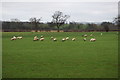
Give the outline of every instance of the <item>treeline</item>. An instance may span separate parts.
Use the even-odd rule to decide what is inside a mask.
[[[42,16],[41,18],[38,18],[34,17],[30,18],[28,22],[22,22],[18,19],[11,19],[11,21],[2,21],[2,31],[8,32],[11,31],[9,32],[16,31],[32,31],[34,30],[35,32],[40,31],[52,31],[50,30],[54,31],[53,30],[55,31],[56,29],[57,32],[62,31],[67,32],[76,31],[74,32],[81,31],[107,31],[105,32],[112,31],[117,31],[119,30],[118,27],[120,24],[120,17],[118,17],[114,19],[114,23],[110,22],[103,22],[98,24],[92,23],[86,23],[72,22],[66,23],[68,18],[70,17],[69,15],[65,15],[61,12],[59,11],[55,11],[55,12],[52,16],[52,21],[46,23],[42,23],[41,20]]]
[[[104,22],[96,24],[94,23],[84,23],[72,22],[68,22],[70,23],[65,23],[62,25],[61,25],[59,29],[65,31],[65,32],[76,31],[76,32],[79,31],[107,31],[105,32],[112,31],[116,31],[118,30],[118,26],[110,22]],[[58,30],[57,26],[50,22],[45,23],[41,23],[43,22],[37,24],[37,27],[35,27],[35,25],[33,23],[29,22],[17,22],[3,21],[2,24],[2,29],[4,32],[19,31],[30,31],[34,30],[41,31],[45,31]]]

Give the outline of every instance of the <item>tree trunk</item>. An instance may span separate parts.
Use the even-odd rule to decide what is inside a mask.
[[[57,32],[60,32],[59,27],[59,26],[56,27],[58,28]]]
[[[38,29],[37,28],[37,23],[35,23],[35,31],[36,33]]]
[[[37,32],[37,30],[34,31]]]

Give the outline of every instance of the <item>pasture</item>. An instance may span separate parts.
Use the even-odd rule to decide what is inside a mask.
[[[2,35],[2,56],[3,60],[2,67],[2,72],[3,70],[2,77],[5,78],[117,78],[118,76],[118,35],[114,32],[102,32],[103,34],[101,37],[101,32],[59,32],[61,33],[55,32],[34,32],[36,33],[28,32],[3,32]],[[87,41],[83,41],[82,33],[83,34],[91,35],[90,34],[92,33],[96,39],[96,41],[95,42],[91,42],[88,40],[92,37],[87,37]],[[45,39],[44,41],[33,41],[33,37],[37,35],[39,37],[43,34]],[[76,41],[72,41],[70,40],[63,42],[60,40],[64,37],[70,36],[70,39],[74,37],[76,38]],[[14,36],[23,36],[23,39],[15,40],[11,41],[10,38]],[[57,38],[56,42],[50,40],[51,35]]]

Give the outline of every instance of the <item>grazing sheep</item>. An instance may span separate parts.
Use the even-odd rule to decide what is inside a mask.
[[[85,34],[84,37],[87,37],[87,34]]]
[[[85,38],[82,40],[86,41],[88,39]]]
[[[39,39],[36,35],[33,40],[34,41],[40,40]]]
[[[51,40],[55,39],[53,38],[55,37],[51,37]]]
[[[16,38],[18,39],[22,39],[24,37],[20,36],[18,37]]]
[[[65,37],[64,39],[63,37],[62,42],[66,41]]]
[[[11,40],[16,40],[16,38],[11,38]]]
[[[87,34],[83,34],[85,35],[82,35],[82,37],[87,37]]]
[[[57,38],[54,38],[53,41],[57,41]]]
[[[11,38],[11,40],[15,40],[17,39]]]
[[[45,38],[40,38],[40,41],[43,41],[44,39]]]
[[[41,39],[42,38],[45,36],[41,35]]]
[[[76,39],[77,38],[72,38],[72,41],[75,41]]]
[[[93,36],[93,34],[90,34],[90,36]]]
[[[16,40],[17,39],[14,35],[11,39],[12,40]]]
[[[90,41],[91,42],[97,41],[96,40],[95,38],[91,38]]]
[[[69,40],[69,37],[66,37],[66,40]]]

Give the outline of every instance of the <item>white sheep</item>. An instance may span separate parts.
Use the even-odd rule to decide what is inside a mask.
[[[11,38],[11,40],[16,40],[16,38]]]
[[[66,37],[66,40],[69,40],[69,37]]]
[[[16,40],[17,39],[14,35],[11,39],[12,40]]]
[[[66,38],[62,38],[62,42],[66,41]]]
[[[53,38],[55,37],[51,37],[51,40],[55,39]]]
[[[34,41],[40,40],[39,39],[36,35],[33,40]]]
[[[18,39],[22,39],[24,37],[20,36],[18,37],[16,38]]]
[[[91,38],[90,41],[91,42],[97,41],[96,40],[95,38]]]
[[[90,34],[90,36],[93,36],[93,34]]]
[[[41,35],[41,39],[42,38],[45,36]]]
[[[84,38],[82,39],[85,41],[88,39]]]
[[[54,38],[53,41],[57,41],[57,38]]]
[[[40,41],[43,41],[44,39],[45,38],[40,38]]]
[[[82,35],[82,37],[87,37],[87,34],[83,34],[85,35]]]
[[[85,34],[84,37],[87,37],[87,34]]]
[[[76,39],[77,38],[72,38],[72,41],[75,41]]]

